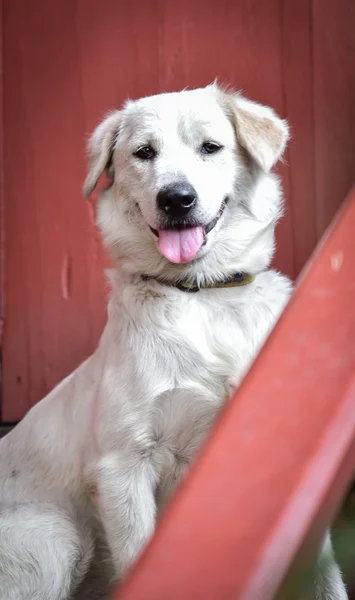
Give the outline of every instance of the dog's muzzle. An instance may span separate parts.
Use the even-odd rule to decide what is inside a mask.
[[[186,205],[185,207],[187,216],[178,218],[170,216],[170,218],[164,221],[164,225],[159,230],[150,228],[154,234],[158,237],[158,247],[160,251],[170,262],[177,263],[184,263],[189,262],[195,259],[199,251],[206,242],[206,236],[216,225],[225,210],[228,200],[227,196],[221,206],[215,218],[206,225],[197,222],[188,215],[192,207],[196,202],[196,197],[192,193],[180,194],[178,202],[174,196],[174,202],[178,203],[179,207],[172,210],[183,211],[182,204]],[[167,203],[167,198],[162,197],[161,204]],[[191,207],[187,206],[191,203]]]

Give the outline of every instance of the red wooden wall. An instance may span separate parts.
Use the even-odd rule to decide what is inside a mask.
[[[2,41],[0,102],[2,139],[0,150],[1,199],[2,205],[1,238],[2,293],[1,316],[4,321],[2,396],[2,420],[9,423],[18,419],[56,383],[94,349],[105,319],[104,253],[94,227],[92,206],[80,198],[85,169],[84,149],[86,137],[107,110],[120,105],[124,98],[206,84],[217,76],[289,118],[294,136],[281,169],[286,195],[287,213],[278,230],[277,267],[292,276],[296,276],[352,183],[355,154],[355,5],[353,0],[253,0],[187,1],[151,0],[135,3],[113,0],[2,0]]]

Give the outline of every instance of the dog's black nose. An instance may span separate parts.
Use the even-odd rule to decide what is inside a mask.
[[[158,208],[164,212],[168,217],[179,218],[186,216],[196,204],[197,198],[197,194],[193,186],[188,183],[175,183],[160,190],[157,196],[157,200]]]

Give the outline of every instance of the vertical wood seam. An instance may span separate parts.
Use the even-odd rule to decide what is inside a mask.
[[[293,279],[297,274],[296,245],[295,223],[294,214],[294,197],[292,180],[291,157],[289,146],[288,146],[285,152],[287,170],[285,174],[288,180],[288,195],[289,193],[288,201],[286,206],[291,218],[291,238]],[[284,4],[283,0],[279,0],[279,12],[280,34],[280,64],[281,86],[281,97],[283,113],[283,116],[288,117],[287,112],[288,107],[287,104],[287,96],[285,86],[285,72],[284,51],[283,53],[284,46],[285,32],[284,9],[283,11]],[[291,131],[292,129],[292,123],[291,125]]]
[[[4,19],[3,0],[0,0],[0,423],[2,418],[3,394],[2,358],[3,337],[5,313],[5,240],[4,209],[4,172],[3,163],[4,157],[3,153],[4,121],[4,84],[3,86],[4,72],[3,67],[4,63],[3,59],[4,47]]]
[[[311,85],[311,97],[312,109],[313,133],[312,137],[313,141],[313,191],[314,217],[314,224],[313,224],[316,243],[320,240],[319,232],[319,218],[318,195],[316,148],[317,147],[316,140],[317,136],[316,127],[316,117],[315,110],[316,92],[315,69],[315,47],[314,24],[314,17],[315,13],[314,0],[309,0],[309,20],[310,50]]]
[[[4,151],[4,62],[3,58],[4,48],[4,19],[3,0],[0,0],[0,348],[2,348],[3,338],[3,333],[5,314],[5,226],[4,219],[5,215],[4,206],[4,167],[3,169]]]

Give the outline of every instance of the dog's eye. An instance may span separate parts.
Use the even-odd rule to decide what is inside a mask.
[[[202,146],[201,148],[201,152],[204,154],[211,154],[216,152],[218,151],[223,147],[218,144],[214,142],[205,142]]]
[[[150,146],[146,146],[139,148],[134,154],[136,157],[144,160],[148,160],[153,159],[156,155],[156,153],[154,149]]]

